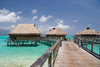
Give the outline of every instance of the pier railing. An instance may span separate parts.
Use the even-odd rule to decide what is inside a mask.
[[[56,58],[58,53],[61,42],[61,40],[57,40],[55,44],[50,47],[44,54],[33,63],[30,67],[42,67],[48,58],[48,67],[53,67],[55,63]]]
[[[90,53],[99,59],[100,59],[100,42],[97,42],[90,40],[85,39],[78,37],[73,38],[76,39],[74,41],[77,45]],[[96,46],[98,47],[95,47]],[[94,50],[94,48],[95,48],[95,49]]]

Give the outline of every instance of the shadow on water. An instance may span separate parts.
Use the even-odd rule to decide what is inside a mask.
[[[43,44],[43,45],[51,47],[53,45],[49,44]]]
[[[38,43],[37,45],[31,44],[33,45],[29,44],[23,44],[25,45],[21,44],[19,45],[21,46],[17,46],[20,47],[37,47],[41,45],[44,45],[50,47],[54,44],[50,44]],[[3,45],[5,46],[3,47],[18,47],[13,44],[9,45],[5,44],[7,45]]]
[[[23,45],[17,46],[20,47],[38,47],[40,44],[35,45],[33,44],[34,45],[28,44]],[[11,45],[6,45],[3,47],[18,47],[13,44]]]

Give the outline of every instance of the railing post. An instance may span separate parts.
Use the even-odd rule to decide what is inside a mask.
[[[88,46],[88,41],[86,41],[86,50]]]
[[[100,43],[99,45],[99,59],[100,57]]]
[[[91,46],[91,50],[93,54],[93,42],[90,44],[92,44]]]
[[[48,60],[48,67],[52,67],[52,53],[51,53]]]
[[[83,49],[84,47],[84,39],[83,41]]]
[[[78,45],[78,39],[77,37],[76,42]]]
[[[78,38],[78,40],[78,46],[80,43]]]
[[[53,67],[55,63],[55,49],[54,47],[53,54]]]
[[[80,43],[80,48],[81,46],[81,40],[79,41]]]

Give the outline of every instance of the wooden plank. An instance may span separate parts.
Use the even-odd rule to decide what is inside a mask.
[[[100,60],[99,60],[87,52],[83,50],[83,49],[78,47],[77,44],[76,44],[72,42],[70,42],[62,41],[62,47],[60,47],[57,58],[55,62],[55,63],[54,67],[100,67]]]

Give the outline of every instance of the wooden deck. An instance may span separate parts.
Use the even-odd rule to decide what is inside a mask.
[[[74,43],[70,41],[66,42],[68,41],[62,41],[62,47],[60,47],[56,61],[54,67],[100,67],[100,60],[99,60],[87,52],[81,48],[80,48]]]

